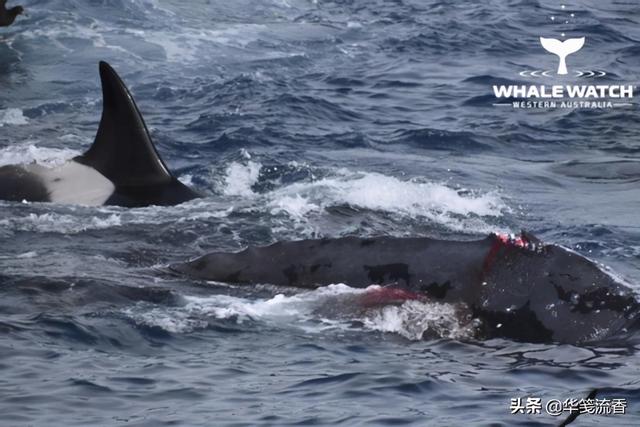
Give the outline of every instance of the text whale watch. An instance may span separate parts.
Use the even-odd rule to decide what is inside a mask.
[[[183,184],[172,175],[156,150],[143,119],[130,93],[120,78],[110,65],[101,61],[99,66],[103,95],[103,112],[95,140],[89,150],[58,167],[49,168],[36,164],[0,166],[0,200],[63,203],[89,205],[117,205],[127,207],[139,207],[151,205],[175,205],[202,196]]]

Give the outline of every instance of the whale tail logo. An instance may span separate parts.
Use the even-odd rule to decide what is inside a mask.
[[[566,63],[566,57],[571,54],[578,52],[584,45],[585,37],[569,39],[562,41],[556,39],[539,37],[541,44],[545,50],[558,56],[560,60],[557,72],[558,75],[564,75],[568,74]]]

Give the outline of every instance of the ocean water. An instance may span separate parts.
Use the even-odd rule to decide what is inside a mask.
[[[582,398],[596,387],[600,397],[628,399],[627,414],[613,417],[581,415],[574,425],[639,425],[640,374],[636,344],[624,342],[600,347],[475,340],[456,320],[452,307],[415,301],[369,310],[355,310],[354,301],[362,291],[342,284],[304,292],[265,285],[251,288],[199,282],[169,274],[165,266],[215,250],[232,250],[284,240],[316,237],[393,235],[473,239],[494,231],[529,230],[545,241],[563,244],[611,268],[637,289],[640,279],[640,122],[637,108],[523,110],[493,106],[492,84],[553,82],[520,75],[521,70],[553,70],[558,60],[541,48],[537,37],[587,37],[584,49],[568,58],[571,69],[606,71],[602,83],[639,83],[640,4],[636,2],[581,0],[552,1],[532,0],[443,1],[301,0],[220,1],[104,0],[22,0],[28,14],[0,32],[0,165],[33,162],[54,165],[85,151],[93,140],[102,108],[97,61],[108,60],[130,86],[162,156],[176,175],[208,196],[176,207],[131,209],[0,202],[0,426],[99,426],[464,425],[556,425],[567,416],[510,414],[510,399],[529,396],[550,399]]]

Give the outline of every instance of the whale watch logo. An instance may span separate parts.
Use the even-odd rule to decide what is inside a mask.
[[[493,107],[511,107],[515,109],[605,109],[635,106],[634,97],[635,86],[628,84],[605,84],[596,80],[607,76],[607,72],[600,70],[587,70],[570,67],[572,60],[581,56],[578,52],[584,53],[589,40],[585,36],[566,38],[566,32],[576,30],[573,20],[576,16],[576,12],[566,12],[566,5],[561,5],[562,14],[550,16],[550,21],[557,23],[563,20],[562,39],[539,37],[540,47],[557,58],[557,68],[542,70],[525,70],[518,72],[519,76],[539,84],[513,84],[493,85],[494,100]]]
[[[562,41],[556,39],[540,37],[540,43],[547,51],[556,55],[559,57],[559,63],[557,73],[559,75],[567,75],[568,73],[566,62],[566,57],[571,54],[578,52],[584,45],[585,41],[585,37],[569,39]]]

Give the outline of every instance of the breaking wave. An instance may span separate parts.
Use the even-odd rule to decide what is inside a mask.
[[[272,215],[285,214],[297,221],[304,221],[309,214],[322,214],[328,207],[345,205],[355,208],[388,213],[413,218],[423,218],[456,231],[491,232],[494,228],[485,219],[499,218],[511,210],[497,191],[483,192],[461,188],[455,189],[444,184],[430,181],[424,178],[417,178],[405,180],[375,172],[365,172],[343,169],[335,170],[323,178],[306,180],[278,186],[273,190],[262,193],[255,190],[256,185],[260,183],[262,165],[254,161],[250,161],[244,164],[235,162],[228,166],[221,190],[223,194],[251,197],[268,207]]]
[[[361,329],[398,334],[410,340],[419,340],[426,336],[463,339],[473,337],[474,331],[472,324],[455,305],[411,300],[389,304],[371,306],[365,303],[366,295],[381,288],[375,284],[365,289],[355,289],[343,284],[337,284],[291,295],[279,294],[269,298],[253,299],[221,294],[208,297],[184,296],[182,306],[170,307],[140,303],[133,307],[124,309],[122,313],[141,325],[157,327],[171,333],[189,333],[199,329],[207,328],[212,320],[230,320],[238,324],[249,322],[260,322],[281,328],[294,327],[309,333],[325,331],[329,329],[344,330]]]
[[[28,119],[23,115],[23,110],[16,108],[8,108],[10,109],[0,110],[0,127],[7,125],[24,125],[28,123]]]

